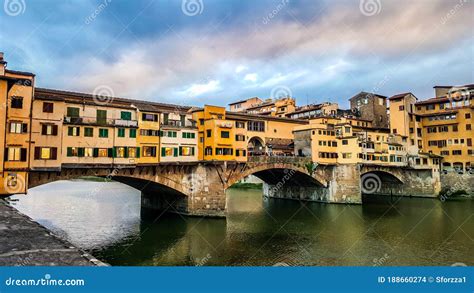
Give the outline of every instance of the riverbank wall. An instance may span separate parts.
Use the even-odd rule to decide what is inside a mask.
[[[8,201],[0,198],[0,266],[107,266],[109,265],[98,260],[89,254],[76,247],[67,241],[60,238],[46,228],[20,212],[10,205]]]

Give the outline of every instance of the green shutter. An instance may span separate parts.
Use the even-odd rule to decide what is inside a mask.
[[[116,158],[117,156],[117,151],[116,147],[113,147],[113,157]]]
[[[193,146],[191,149],[191,154],[193,157],[195,153],[195,149]]]
[[[174,157],[177,157],[178,155],[178,148],[173,148],[173,153]]]
[[[131,112],[122,111],[121,114],[121,119],[124,120],[131,120]]]
[[[124,147],[124,158],[128,158],[129,157],[128,152],[128,147]]]
[[[67,147],[67,156],[70,157],[72,156],[72,147]]]
[[[81,148],[78,148],[78,157],[84,157],[85,150],[82,146]]]
[[[162,148],[161,151],[161,156],[164,157],[166,156],[166,152],[165,148]]]
[[[108,148],[108,157],[111,158],[113,157],[113,148]]]
[[[140,147],[136,147],[136,158],[140,158]]]
[[[186,138],[186,133],[184,132],[182,132],[182,138]]]
[[[72,136],[73,134],[73,127],[68,127],[68,136]]]
[[[179,156],[182,156],[182,148],[180,145],[179,150]]]
[[[98,157],[99,153],[99,149],[98,148],[94,148],[93,151],[93,157]]]
[[[137,133],[136,129],[130,129],[130,133],[129,134],[130,138],[136,138],[136,131]]]
[[[125,137],[125,129],[123,128],[119,128],[118,131],[118,137]]]

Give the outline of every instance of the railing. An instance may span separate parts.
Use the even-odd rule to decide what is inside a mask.
[[[248,162],[257,163],[281,163],[299,165],[303,165],[311,162],[312,161],[311,157],[286,156],[268,155],[254,155],[252,156],[248,156],[247,160]]]
[[[187,122],[182,123],[182,121],[178,120],[169,120],[165,122],[162,122],[161,125],[165,126],[182,127],[194,127],[196,126],[195,123]]]
[[[138,125],[138,121],[134,120],[112,119],[103,119],[92,117],[73,117],[65,116],[64,119],[64,123],[67,124],[86,124],[95,125],[112,126],[133,127],[137,127]]]

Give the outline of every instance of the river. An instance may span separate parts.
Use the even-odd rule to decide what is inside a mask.
[[[140,217],[140,192],[120,183],[76,180],[54,182],[30,190],[28,195],[13,196],[13,206],[62,237],[111,265],[184,266],[209,265],[231,266],[280,265],[354,266],[401,265],[474,265],[474,199],[459,199],[442,202],[436,199],[406,198],[396,199],[393,203],[383,202],[360,205],[326,204],[262,198],[261,189],[228,189],[228,219],[214,219],[168,215]]]

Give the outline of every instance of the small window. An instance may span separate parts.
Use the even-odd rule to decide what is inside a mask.
[[[123,128],[119,128],[118,131],[118,137],[125,137],[125,129]]]
[[[54,104],[50,102],[43,102],[43,112],[46,113],[53,113],[54,111]]]
[[[129,137],[132,138],[136,138],[136,133],[137,133],[136,129],[130,129],[129,132]]]
[[[206,135],[207,137],[211,137],[212,132],[211,131],[209,128],[207,131],[206,129]]]
[[[23,107],[23,97],[13,96],[11,98],[11,108],[22,109]]]
[[[229,138],[229,131],[221,131],[221,138]]]
[[[84,130],[84,136],[87,137],[93,137],[93,128],[89,127],[85,127]]]
[[[99,137],[102,138],[107,138],[108,136],[108,129],[100,128],[99,131]]]
[[[79,110],[80,110],[79,108],[71,107],[67,107],[67,116],[70,117],[78,118],[79,116]]]
[[[16,134],[26,133],[28,132],[28,128],[26,123],[16,122],[11,122],[10,125],[10,133],[18,133]]]
[[[80,136],[80,127],[68,127],[68,136]]]
[[[132,113],[127,111],[121,111],[121,119],[124,120],[131,120],[131,117]]]

